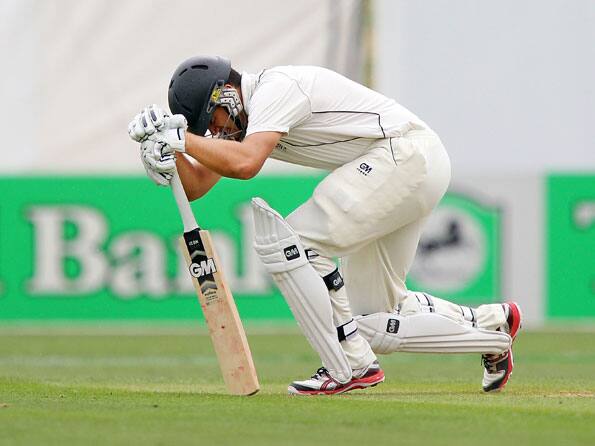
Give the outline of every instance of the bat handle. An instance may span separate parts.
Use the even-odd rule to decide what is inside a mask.
[[[184,232],[188,232],[195,229],[200,229],[193,214],[178,173],[175,171],[171,180],[171,185],[174,197],[183,222]]]

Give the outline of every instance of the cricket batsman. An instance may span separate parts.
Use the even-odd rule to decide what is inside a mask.
[[[129,135],[141,144],[141,158],[149,177],[159,185],[168,185],[176,168],[190,201],[205,195],[222,176],[246,180],[256,176],[268,157],[296,164],[330,171],[306,201],[285,218],[258,197],[252,200],[255,228],[254,248],[282,293],[306,338],[320,357],[322,365],[310,378],[291,382],[288,393],[300,395],[334,394],[375,386],[386,379],[375,355],[395,352],[480,353],[483,361],[483,391],[498,391],[506,385],[513,368],[512,344],[521,326],[521,311],[516,303],[482,305],[476,308],[461,306],[423,292],[408,290],[404,281],[412,264],[424,224],[446,191],[450,180],[450,161],[439,138],[426,123],[397,102],[327,69],[313,66],[280,66],[254,73],[237,73],[226,58],[202,56],[189,58],[176,69],[169,85],[168,99],[171,116],[155,105],[146,108],[129,123]]]

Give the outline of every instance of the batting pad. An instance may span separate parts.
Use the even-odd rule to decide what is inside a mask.
[[[284,219],[262,199],[255,197],[252,201],[255,229],[255,250],[286,300],[294,316],[306,337],[333,378],[342,383],[348,382],[351,378],[352,370],[345,354],[337,337],[337,332],[333,322],[332,309],[328,290],[323,280],[309,262],[298,235]]]
[[[368,341],[373,351],[379,354],[386,354],[401,351],[405,352],[462,353],[482,353],[499,354],[510,348],[512,340],[510,336],[504,332],[487,330],[476,328],[460,323],[440,314],[432,313],[426,313],[403,316],[393,313],[377,313],[355,317],[360,334]]]

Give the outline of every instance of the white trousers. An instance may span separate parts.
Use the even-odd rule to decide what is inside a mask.
[[[345,286],[340,292],[330,292],[336,326],[347,322],[355,315],[395,311],[408,295],[405,280],[414,258],[424,223],[432,210],[438,203],[446,191],[450,180],[450,161],[442,143],[434,132],[412,124],[403,130],[403,136],[378,141],[367,153],[331,172],[316,188],[312,197],[288,216],[287,220],[299,235],[305,247],[315,250],[320,256],[310,261],[321,276],[329,274],[335,268],[333,258],[340,257]],[[361,338],[345,343],[344,347],[354,369],[370,360],[373,355],[363,347]],[[500,305],[484,306],[491,315],[482,318],[492,325],[503,322],[503,312]]]

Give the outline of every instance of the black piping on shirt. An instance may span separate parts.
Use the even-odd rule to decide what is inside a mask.
[[[330,145],[340,143],[349,142],[354,140],[361,139],[361,137],[356,137],[344,140],[340,140],[331,142],[315,144],[293,144],[283,140],[283,144],[285,144],[289,145],[293,147],[316,147],[326,145]]]
[[[338,113],[357,114],[363,114],[376,115],[378,119],[378,125],[382,132],[383,138],[386,138],[386,135],[381,123],[381,117],[379,113],[362,111],[353,111],[347,110],[345,111],[337,110],[335,111],[320,111],[312,112],[312,114]]]

